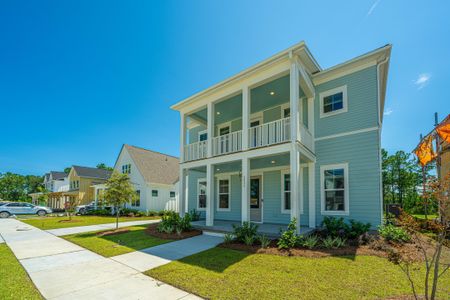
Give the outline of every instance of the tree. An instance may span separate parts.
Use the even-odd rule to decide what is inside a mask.
[[[111,167],[105,165],[107,164],[103,163],[98,163],[100,164],[97,164],[96,168],[107,170],[109,171],[113,171],[113,168]]]
[[[69,174],[71,169],[71,167],[68,167],[64,168],[64,173]]]
[[[24,201],[28,199],[26,191],[26,184],[25,177],[21,175],[8,172],[4,174],[0,174],[0,198],[4,200],[17,201]]]
[[[106,182],[106,189],[104,193],[103,197],[106,202],[114,207],[116,215],[116,229],[118,229],[118,219],[120,214],[120,210],[123,205],[137,199],[137,195],[133,187],[127,174],[118,173],[114,171],[110,178]]]

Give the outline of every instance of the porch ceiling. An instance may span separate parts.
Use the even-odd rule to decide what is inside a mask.
[[[290,98],[290,77],[291,76],[287,75],[269,82],[258,87],[252,89],[250,94],[251,104],[251,113],[255,113],[266,109],[272,107],[280,105],[284,103],[288,103]]]

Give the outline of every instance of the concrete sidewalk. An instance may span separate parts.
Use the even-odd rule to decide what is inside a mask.
[[[109,229],[113,229],[116,227],[116,223],[106,223],[108,224],[103,224],[84,226],[72,227],[46,230],[46,232],[50,233],[56,236],[61,236],[80,233],[95,231],[105,230]],[[119,228],[131,226],[142,225],[156,223],[161,222],[158,218],[157,220],[149,220],[135,221],[123,222],[119,222]]]
[[[199,299],[198,297],[164,283],[155,280],[142,274],[137,270],[114,260],[103,257],[60,238],[14,219],[0,219],[0,234],[23,266],[38,289],[46,299]]]
[[[141,272],[152,269],[157,267],[196,253],[204,251],[214,247],[223,242],[223,236],[215,236],[202,234],[198,236],[186,239],[164,244],[117,256],[111,257],[114,260],[131,267]]]

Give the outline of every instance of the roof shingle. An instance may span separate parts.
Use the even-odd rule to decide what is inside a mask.
[[[87,167],[77,166],[73,166],[73,167],[76,172],[78,176],[83,177],[94,178],[103,179],[107,179],[111,176],[112,172],[112,171],[97,168]]]

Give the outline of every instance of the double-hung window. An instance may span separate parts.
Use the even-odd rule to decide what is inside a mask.
[[[152,197],[158,197],[158,190],[152,190]]]
[[[349,199],[348,176],[348,164],[338,164],[332,165],[321,166],[320,170],[321,174],[321,192],[322,214],[348,215],[349,211]]]
[[[126,165],[122,165],[122,173],[125,174],[130,174],[131,172],[131,164],[124,164]]]
[[[228,178],[219,178],[217,182],[218,182],[218,211],[230,211],[230,179]]]
[[[206,190],[207,186],[206,179],[200,179],[198,180],[197,195],[197,210],[205,210],[206,208]]]
[[[345,85],[340,87],[339,87],[323,92],[319,94],[320,102],[320,116],[321,118],[338,114],[340,113],[347,112],[347,86]]]
[[[175,198],[176,194],[175,191],[170,191],[170,198]]]
[[[281,173],[282,177],[282,213],[290,213],[291,207],[291,185],[290,174],[287,172],[283,172]]]
[[[198,140],[199,142],[206,141],[207,139],[207,130],[202,130],[204,131],[200,131],[198,134]]]

